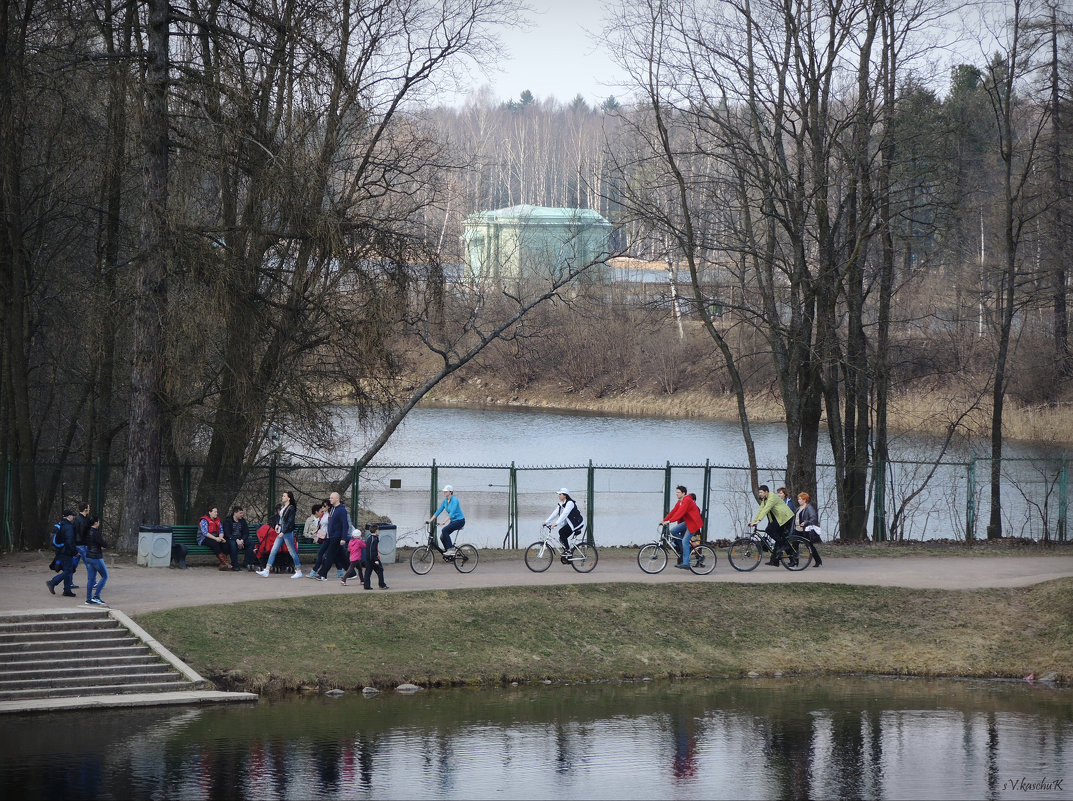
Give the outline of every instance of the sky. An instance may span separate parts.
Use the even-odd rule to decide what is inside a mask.
[[[520,27],[502,32],[504,50],[511,57],[499,65],[501,72],[490,66],[488,77],[474,76],[475,88],[486,82],[500,101],[515,99],[527,88],[539,101],[551,96],[565,104],[580,93],[590,105],[598,105],[611,94],[621,99],[623,92],[610,85],[621,79],[621,72],[586,31],[590,31],[598,37],[603,28],[608,4],[605,0],[528,0],[530,27]]]

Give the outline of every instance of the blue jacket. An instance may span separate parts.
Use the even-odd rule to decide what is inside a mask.
[[[339,505],[332,508],[329,514],[327,525],[327,539],[340,539],[345,538],[349,534],[350,528],[348,514],[344,504],[340,503]]]
[[[464,515],[461,509],[458,499],[452,494],[449,498],[445,498],[441,503],[439,507],[433,516],[437,516],[446,509],[451,521],[464,520]]]

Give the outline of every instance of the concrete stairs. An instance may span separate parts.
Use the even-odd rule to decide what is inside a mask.
[[[191,671],[184,672],[161,654],[153,641],[147,643],[139,628],[138,636],[120,622],[125,616],[106,609],[0,614],[0,702],[149,693],[171,693],[199,689],[199,683],[191,680]]]

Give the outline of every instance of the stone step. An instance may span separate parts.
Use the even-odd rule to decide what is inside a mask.
[[[84,622],[92,619],[103,620],[111,620],[107,608],[78,607],[72,610],[39,612],[33,613],[0,613],[0,626],[57,622],[58,621],[73,621]]]
[[[23,689],[0,692],[0,701],[10,701],[40,698],[85,697],[142,693],[168,693],[193,689],[193,685],[184,679],[170,682],[158,681],[128,684],[101,685],[90,688],[72,686],[40,689]]]
[[[92,648],[82,648],[75,644],[64,647],[56,647],[52,644],[44,644],[38,643],[36,648],[4,653],[0,653],[0,673],[4,667],[15,665],[27,661],[43,661],[67,658],[127,656],[149,653],[149,648],[136,638],[130,637],[104,641]]]
[[[120,656],[99,656],[94,652],[73,655],[60,659],[30,660],[15,662],[4,666],[4,670],[0,671],[0,678],[12,672],[56,669],[95,670],[111,670],[132,668],[142,665],[163,664],[159,657],[144,648],[140,653]]]
[[[114,620],[111,626],[99,621],[92,626],[73,628],[58,628],[46,630],[0,631],[0,650],[10,646],[16,648],[27,642],[79,639],[88,640],[112,638],[118,633],[123,631]]]
[[[43,675],[39,673],[31,677],[20,678],[3,675],[0,679],[0,694],[15,690],[47,689],[56,688],[71,688],[84,691],[94,690],[99,687],[133,684],[143,684],[148,682],[171,683],[186,681],[183,677],[163,664],[140,668],[137,672],[100,674],[96,673],[88,673],[60,675],[65,671],[57,671],[57,675]]]

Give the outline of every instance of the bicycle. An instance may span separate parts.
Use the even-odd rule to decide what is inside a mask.
[[[412,571],[419,575],[424,575],[430,572],[436,560],[435,553],[439,553],[444,562],[452,563],[457,570],[462,573],[471,573],[477,565],[479,560],[479,552],[475,547],[469,544],[456,545],[453,554],[446,553],[440,546],[437,541],[434,524],[426,522],[424,527],[428,533],[427,544],[417,546],[411,555],[410,564]]]
[[[530,544],[526,550],[524,560],[527,567],[532,571],[537,573],[547,571],[557,555],[563,564],[569,564],[579,573],[590,573],[596,566],[599,559],[597,549],[583,541],[572,545],[564,552],[557,534],[548,529],[541,539]]]
[[[677,538],[670,537],[668,523],[662,523],[658,526],[659,536],[658,541],[647,543],[641,547],[637,556],[638,565],[643,572],[650,574],[659,574],[666,566],[671,552],[680,562],[681,556]],[[698,544],[691,546],[689,570],[698,575],[708,575],[716,569],[717,557],[715,551],[708,545],[699,543],[699,535],[693,535],[697,540]]]
[[[776,554],[776,544],[772,537],[765,531],[758,530],[753,526],[752,533],[735,539],[728,550],[728,557],[731,565],[735,570],[746,572],[754,570],[760,563],[764,553]],[[795,571],[804,570],[812,564],[812,555],[808,540],[796,534],[790,534],[787,538],[785,546],[778,550],[777,557],[780,564],[788,570]]]

